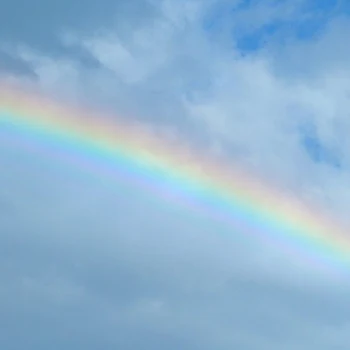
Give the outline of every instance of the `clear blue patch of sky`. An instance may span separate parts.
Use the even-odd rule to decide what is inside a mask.
[[[278,21],[269,24],[257,30],[247,34],[237,37],[236,43],[235,47],[243,53],[247,53],[258,50],[264,46],[267,40],[272,37],[279,32],[287,29],[286,24],[280,21]]]
[[[316,128],[314,124],[308,123],[300,128],[301,141],[302,145],[310,158],[317,163],[326,163],[336,168],[341,168],[341,163],[340,158],[335,151],[331,149],[324,144],[322,142],[318,136]]]
[[[330,19],[339,14],[345,15],[350,13],[350,0],[339,4],[338,0],[306,0],[300,8],[299,15],[293,19],[285,21],[275,21],[267,24],[251,32],[234,33],[235,47],[243,53],[250,53],[260,49],[264,46],[267,41],[272,40],[275,42],[283,44],[283,37],[290,37],[299,40],[309,40],[321,33],[325,28]],[[204,20],[203,23],[204,28],[213,38],[220,33],[223,19],[225,21],[231,14],[233,18],[235,13],[253,7],[256,1],[252,0],[245,0],[233,5],[228,2],[221,2],[212,8],[212,10]]]

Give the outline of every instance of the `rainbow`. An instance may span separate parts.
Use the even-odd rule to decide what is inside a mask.
[[[303,259],[334,266],[339,270],[347,272],[350,262],[350,240],[344,227],[336,223],[320,210],[313,210],[296,198],[259,181],[238,167],[233,167],[212,157],[204,156],[192,148],[178,142],[171,142],[153,133],[142,124],[132,123],[113,116],[102,115],[80,108],[65,105],[16,87],[4,84],[0,86],[0,147],[8,146],[15,139],[21,139],[30,149],[50,152],[52,157],[60,157],[89,171],[103,174],[113,179],[117,173],[122,175],[129,181],[171,201],[187,206],[201,214],[223,222],[233,228],[233,237],[252,234],[275,243],[299,259]]]

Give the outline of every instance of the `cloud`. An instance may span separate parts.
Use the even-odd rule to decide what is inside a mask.
[[[29,3],[20,0],[10,1],[5,0],[2,4],[2,9],[0,17],[0,24],[2,41],[9,43],[25,43],[40,49],[49,50],[51,54],[58,55],[62,52],[62,46],[59,40],[59,36],[62,31],[73,29],[82,32],[103,28],[107,28],[117,22],[119,22],[121,26],[128,25],[134,26],[148,15],[152,15],[154,10],[148,1],[138,0],[132,0],[127,2],[106,0],[97,2],[93,0],[89,0],[83,3],[79,1],[62,1],[58,3],[48,2],[41,0],[36,0]],[[122,19],[127,15],[127,21]]]
[[[348,283],[321,269],[321,274],[296,256],[287,256],[261,240],[248,238],[236,229],[221,224],[127,184],[117,177],[113,182],[97,173],[87,176],[82,168],[61,164],[47,149],[43,156],[31,151],[23,140],[6,138],[3,132],[0,153],[2,169],[0,177],[1,239],[1,323],[6,331],[0,342],[3,348],[105,348],[230,349],[235,346],[244,349],[324,349],[348,346]],[[48,95],[120,114],[178,142],[186,142],[206,153],[211,153],[245,166],[258,176],[275,183],[304,200],[324,206],[340,218],[347,217],[348,193],[348,67],[345,41],[348,18],[330,17],[316,36],[301,37],[287,27],[297,22],[304,24],[313,16],[303,1],[265,2],[167,1],[98,2],[90,1],[83,7],[75,2],[54,4],[34,2],[32,12],[39,20],[28,23],[24,6],[19,13],[10,3],[1,12],[2,53],[10,64],[4,66],[3,75]],[[256,34],[264,39],[263,44],[244,49],[238,44]],[[278,23],[278,30],[269,30]]]

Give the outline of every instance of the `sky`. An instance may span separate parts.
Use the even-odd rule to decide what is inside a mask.
[[[220,157],[231,164],[238,164],[256,176],[272,183],[308,203],[321,207],[340,221],[348,222],[347,212],[350,202],[350,122],[349,115],[350,69],[348,35],[350,28],[350,4],[346,1],[286,0],[282,1],[174,0],[2,0],[0,6],[0,80],[16,83],[53,98],[121,116],[131,123],[139,123],[177,144],[189,144],[203,153]],[[151,195],[134,186],[74,170],[50,157],[33,153],[0,139],[0,348],[5,349],[96,349],[271,350],[350,349],[350,286],[347,279],[334,279],[330,271],[318,271],[297,256],[287,256],[275,247],[239,233],[207,217],[198,217],[187,209]]]

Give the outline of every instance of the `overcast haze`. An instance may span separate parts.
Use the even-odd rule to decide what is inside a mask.
[[[348,350],[350,346],[350,288],[348,278],[337,279],[327,270],[316,270],[297,255],[286,255],[274,247],[173,203],[168,202],[125,183],[76,170],[51,157],[29,152],[21,142],[10,142],[0,128],[0,345],[3,350],[79,349],[256,350]],[[251,172],[305,201],[322,207],[341,221],[347,221],[350,202],[350,118],[349,111],[350,77],[350,3],[342,1],[287,0],[283,1],[169,0],[45,0],[1,0],[0,5],[0,75],[2,80],[16,82],[52,97],[116,114],[144,125],[176,143],[186,142],[205,154],[212,154],[245,167]]]

